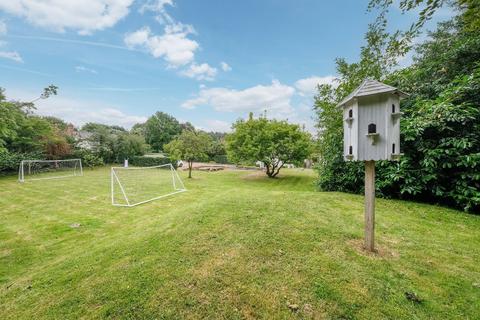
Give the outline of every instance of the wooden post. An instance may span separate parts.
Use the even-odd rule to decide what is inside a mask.
[[[375,252],[374,243],[375,221],[375,161],[366,161],[365,164],[365,249],[371,252]]]

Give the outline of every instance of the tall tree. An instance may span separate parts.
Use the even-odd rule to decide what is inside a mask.
[[[115,140],[114,147],[115,161],[120,162],[124,160],[124,159],[128,159],[134,156],[144,155],[148,149],[144,139],[142,136],[125,132],[118,135]]]
[[[152,148],[155,152],[163,151],[165,145],[171,141],[172,141],[175,136],[181,133],[181,128],[180,124],[177,119],[172,116],[162,112],[157,112],[150,117],[147,121],[145,125],[145,137],[146,141]]]
[[[412,66],[396,71],[392,68],[381,69],[375,65],[402,55],[403,51],[389,50],[390,37],[381,28],[372,34],[380,32],[379,36],[367,37],[367,46],[362,48],[360,61],[352,64],[344,63],[336,64],[339,76],[337,89],[331,86],[320,86],[315,101],[315,109],[318,117],[319,139],[321,158],[319,165],[319,185],[320,189],[356,192],[362,192],[363,168],[360,163],[344,162],[342,155],[342,124],[341,113],[334,107],[342,98],[358,85],[358,81],[366,77],[371,77],[383,81],[410,93],[410,97],[402,102],[403,117],[401,121],[402,130],[401,144],[404,155],[398,163],[379,162],[377,173],[377,194],[382,195],[437,202],[473,211],[480,209],[480,177],[477,173],[479,165],[480,141],[478,124],[480,113],[478,97],[479,84],[480,50],[480,33],[472,21],[472,16],[478,16],[478,6],[462,5],[459,9],[459,16],[439,26],[438,30],[430,34],[429,40],[417,47]],[[369,39],[385,39],[384,44]]]
[[[204,161],[208,159],[208,154],[207,154],[212,142],[211,138],[207,133],[190,130],[184,130],[181,134],[165,146],[165,151],[169,153],[170,157],[175,160],[182,160],[187,161],[189,172],[188,178],[192,178],[192,174],[191,174],[194,161]]]

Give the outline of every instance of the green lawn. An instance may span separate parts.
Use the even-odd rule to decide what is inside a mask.
[[[285,169],[275,181],[253,172],[194,172],[194,179],[187,180],[185,172],[180,173],[189,191],[132,208],[111,206],[109,168],[86,171],[84,177],[17,183],[14,176],[0,179],[0,319],[82,318],[187,319],[301,318],[354,319],[480,319],[480,217],[435,206],[392,200],[377,199],[377,234],[379,254],[370,256],[361,250],[363,223],[363,197],[351,194],[314,192],[314,172]],[[404,292],[415,292],[422,301],[418,303],[408,300]],[[81,227],[71,228],[72,223],[79,223]]]

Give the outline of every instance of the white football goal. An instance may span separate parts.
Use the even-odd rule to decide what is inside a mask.
[[[112,205],[119,206],[124,206],[131,207],[158,199],[178,193],[186,191],[184,184],[172,164],[163,165],[148,167],[111,167],[111,195]]]
[[[22,160],[19,166],[19,182],[24,182],[28,180],[37,180],[61,178],[76,176],[82,176],[83,172],[81,159],[68,159],[64,160]]]

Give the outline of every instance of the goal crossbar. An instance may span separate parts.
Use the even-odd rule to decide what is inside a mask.
[[[146,203],[166,197],[183,192],[187,191],[178,173],[172,165],[173,164],[166,164],[162,165],[145,167],[111,167],[111,194],[112,206],[131,207]],[[132,189],[136,186],[129,186],[128,191],[124,184],[129,184],[128,177],[122,177],[122,172],[130,171],[131,172],[139,172],[143,171],[166,169],[161,172],[169,172],[171,176],[171,182],[163,182],[167,185],[171,183],[171,188],[166,194],[150,197],[148,199],[140,200],[136,200],[131,198]],[[144,184],[153,183],[153,191],[155,191],[155,183],[159,183],[154,174],[148,174],[150,175],[136,177],[133,182]],[[119,187],[121,196],[125,203],[120,203],[116,201],[115,186]]]

